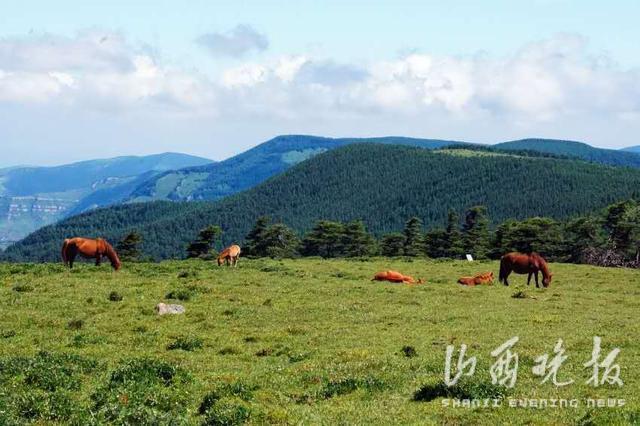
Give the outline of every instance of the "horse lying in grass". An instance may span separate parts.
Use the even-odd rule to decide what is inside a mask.
[[[65,239],[61,251],[63,261],[66,267],[73,268],[74,261],[78,255],[88,259],[95,259],[96,266],[100,266],[103,256],[108,258],[114,270],[119,270],[122,264],[114,248],[104,239],[70,238],[72,239]]]
[[[513,272],[520,274],[528,274],[527,285],[529,285],[533,274],[535,278],[536,287],[539,288],[538,273],[541,272],[543,277],[542,283],[545,288],[549,287],[553,275],[549,270],[546,260],[537,253],[524,254],[522,253],[512,252],[504,255],[501,259],[499,277],[499,281],[504,283],[505,287],[509,285],[508,280],[509,275]]]
[[[484,273],[478,274],[472,277],[461,277],[458,281],[460,284],[468,286],[473,286],[486,284],[488,285],[493,284],[494,276],[493,272],[486,272]]]
[[[219,255],[217,259],[218,267],[225,263],[229,266],[233,266],[236,267],[238,260],[240,256],[241,250],[240,246],[236,245],[232,245],[224,249]]]
[[[420,284],[424,282],[421,278],[417,281],[412,277],[407,275],[403,275],[402,273],[396,271],[388,270],[389,271],[384,271],[376,273],[372,281],[386,281],[398,283],[415,283]]]

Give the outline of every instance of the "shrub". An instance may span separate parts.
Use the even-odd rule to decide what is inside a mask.
[[[108,388],[115,388],[122,385],[130,383],[134,383],[151,386],[161,384],[165,386],[170,386],[176,383],[187,383],[191,381],[190,375],[185,371],[179,367],[162,361],[146,358],[125,361],[118,369],[114,370],[110,376]]]
[[[226,399],[217,402],[206,412],[206,416],[202,424],[205,425],[240,425],[245,423],[251,418],[251,408],[244,402],[232,399],[228,400]]]
[[[188,385],[192,382],[191,376],[180,367],[158,360],[144,358],[125,361],[111,373],[106,383],[97,389],[91,396],[93,403],[93,409],[98,423],[132,424],[143,425],[172,424],[185,424],[187,411],[190,400]]]
[[[248,385],[243,382],[238,381],[231,383],[226,383],[219,386],[205,395],[199,407],[198,412],[201,416],[208,411],[222,398],[231,396],[239,398],[245,401],[251,401],[253,398],[253,393],[257,388],[256,386]]]

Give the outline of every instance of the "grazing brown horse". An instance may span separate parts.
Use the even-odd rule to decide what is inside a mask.
[[[387,270],[389,271],[384,271],[376,273],[372,281],[384,281],[395,282],[399,283],[400,282],[412,284],[416,283],[420,284],[423,282],[421,278],[417,282],[413,277],[406,275],[401,274],[403,273],[391,270]]]
[[[236,245],[232,245],[224,249],[219,255],[217,259],[218,267],[225,263],[229,266],[233,266],[236,267],[238,260],[240,256],[241,250],[240,246]]]
[[[85,258],[91,259],[95,259],[96,266],[99,266],[104,255],[109,259],[114,270],[118,271],[121,267],[121,262],[116,252],[110,244],[104,239],[71,238],[64,241],[62,248],[62,257],[64,264],[72,268],[76,257],[78,254]]]
[[[545,288],[549,286],[552,279],[552,275],[544,258],[535,252],[528,254],[512,252],[505,255],[501,258],[499,277],[499,281],[508,286],[508,276],[513,272],[520,274],[528,274],[527,285],[529,285],[532,275],[535,275],[535,279],[536,287],[539,288],[538,276],[538,272],[542,272],[543,278],[542,283]]]

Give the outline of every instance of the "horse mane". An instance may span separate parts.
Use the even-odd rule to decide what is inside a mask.
[[[117,270],[121,267],[121,262],[115,250],[106,240],[102,239],[96,239],[104,245],[104,254],[110,261],[113,268]]]

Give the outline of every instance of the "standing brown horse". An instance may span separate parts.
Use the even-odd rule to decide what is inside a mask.
[[[532,275],[535,275],[535,279],[536,287],[539,288],[538,273],[541,270],[543,277],[542,283],[545,288],[548,287],[552,279],[552,275],[544,258],[535,252],[527,254],[512,252],[505,255],[501,258],[499,277],[499,281],[508,286],[508,276],[513,272],[520,274],[528,274],[527,285],[529,285]]]
[[[240,246],[236,245],[232,245],[232,246],[225,248],[219,255],[217,259],[218,266],[220,266],[224,263],[227,263],[228,266],[232,266],[236,267],[238,260],[240,256],[241,250]]]
[[[117,271],[121,268],[121,262],[116,252],[110,244],[104,239],[71,238],[64,241],[62,248],[62,257],[64,264],[72,268],[76,257],[78,254],[85,258],[94,259],[97,267],[101,264],[102,257],[106,256],[110,260],[112,268]]]

